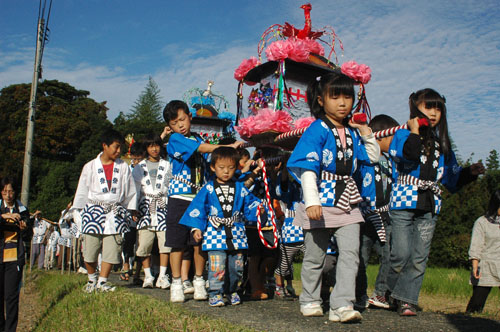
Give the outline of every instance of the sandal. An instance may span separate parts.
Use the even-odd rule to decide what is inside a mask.
[[[129,273],[130,272],[124,272],[120,274],[120,279],[124,281],[129,281],[130,276]]]

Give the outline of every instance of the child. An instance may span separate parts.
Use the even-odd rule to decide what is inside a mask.
[[[472,263],[471,277],[470,281],[473,286],[473,293],[467,306],[466,313],[473,313],[482,312],[487,298],[490,292],[492,287],[500,287],[500,271],[498,268],[500,261],[500,188],[492,194],[486,214],[477,219],[473,228],[469,252],[469,258]]]
[[[390,259],[391,269],[388,276],[387,283],[393,299],[397,300],[397,311],[402,316],[415,316],[419,293],[422,283],[436,222],[441,204],[439,181],[450,191],[455,191],[464,185],[476,179],[478,175],[484,173],[484,166],[480,162],[463,169],[458,165],[452,150],[447,128],[445,99],[433,89],[424,89],[411,94],[409,98],[410,116],[408,123],[409,130],[397,130],[390,146],[390,155],[394,162],[392,191],[390,205],[390,215],[392,223],[391,255]],[[426,118],[430,122],[428,127],[419,127],[418,118]]]
[[[303,288],[300,298],[301,311],[304,316],[322,316],[320,291],[321,287],[321,276],[331,232],[335,235],[339,254],[336,269],[336,284],[330,296],[329,321],[349,322],[362,320],[361,314],[352,308],[355,297],[355,280],[359,263],[359,231],[363,218],[357,206],[361,199],[352,176],[357,167],[361,163],[377,162],[381,151],[368,126],[346,122],[352,109],[354,98],[354,81],[347,76],[335,72],[323,75],[312,82],[307,88],[307,99],[312,114],[317,118],[301,137],[287,164],[289,171],[302,186],[304,203],[299,204],[294,224],[303,228],[304,233],[305,253],[301,272]]]
[[[194,254],[195,275],[193,284],[195,289],[194,294],[194,300],[205,300],[207,296],[205,285],[202,275],[205,263],[199,243],[192,238],[189,228],[179,224],[179,221],[197,192],[204,182],[206,174],[206,159],[209,155],[201,156],[204,154],[213,152],[218,146],[204,143],[200,136],[191,132],[191,123],[192,115],[186,103],[178,100],[168,102],[163,112],[164,119],[173,132],[170,137],[167,146],[167,152],[170,159],[172,170],[172,178],[169,183],[169,203],[166,222],[168,231],[165,238],[165,245],[172,248],[170,259],[172,273],[171,302],[184,302],[184,293],[181,278],[181,268],[183,252],[188,245],[194,245]],[[243,142],[235,142],[232,147],[237,148]]]
[[[360,206],[365,222],[361,227],[360,248],[360,263],[356,280],[356,306],[363,309],[369,305],[386,309],[390,306],[385,297],[387,289],[386,280],[389,268],[390,246],[390,222],[388,208],[392,178],[392,171],[389,160],[384,153],[388,153],[389,147],[392,140],[392,136],[377,139],[381,152],[379,163],[375,165],[360,165],[355,178],[363,201]],[[376,251],[380,261],[379,271],[376,279],[374,293],[370,299],[367,295],[367,282],[366,269],[372,248]],[[398,122],[389,116],[381,114],[374,117],[370,122],[369,127],[375,132],[398,126]]]
[[[158,245],[160,257],[160,271],[156,286],[158,288],[166,289],[170,287],[170,281],[166,274],[169,255],[171,248],[165,246],[165,238],[167,207],[168,175],[170,171],[170,163],[166,160],[160,157],[160,152],[162,145],[162,141],[159,135],[151,134],[144,139],[143,143],[147,153],[146,159],[140,162],[134,169],[132,174],[138,189],[139,211],[139,219],[137,224],[138,234],[138,246],[136,255],[142,258],[142,264],[145,274],[145,278],[143,284],[143,288],[153,288],[154,277],[151,272],[151,251],[156,237]]]
[[[244,264],[242,251],[248,248],[245,228],[242,217],[252,220],[256,220],[256,213],[259,202],[257,198],[248,192],[241,181],[234,181],[233,177],[238,165],[239,155],[235,149],[230,147],[220,147],[212,152],[210,167],[215,174],[216,180],[208,181],[192,201],[181,220],[180,224],[193,228],[193,237],[198,241],[203,240],[202,249],[208,251],[209,267],[209,305],[213,307],[224,306],[223,295],[227,294],[230,300],[231,305],[240,305],[240,296],[235,292],[242,277]]]
[[[121,260],[121,254],[122,234],[129,231],[128,221],[131,215],[127,210],[136,210],[136,188],[128,165],[120,159],[121,146],[124,142],[122,135],[114,130],[108,130],[102,135],[101,142],[103,151],[93,160],[87,163],[83,168],[79,181],[72,209],[81,213],[81,232],[83,236],[83,254],[88,275],[88,282],[84,289],[85,292],[91,293],[95,290],[103,292],[114,291],[115,287],[110,285],[107,280],[113,264],[119,264]],[[99,277],[97,281],[96,268],[100,251],[102,246],[102,262]]]
[[[293,225],[293,220],[295,216],[295,210],[299,203],[302,199],[300,195],[300,189],[295,181],[289,178],[289,172],[285,169],[279,173],[280,182],[276,189],[277,196],[282,203],[284,212],[284,219],[280,234],[280,253],[275,275],[276,283],[275,296],[282,298],[286,296],[296,297],[292,284],[293,276],[293,259],[299,253],[305,251],[304,243],[303,232],[301,227]],[[284,280],[287,280],[287,288],[284,287]]]
[[[71,254],[72,244],[74,237],[71,230],[71,214],[68,213],[71,207],[72,203],[71,202],[67,205],[66,209],[61,212],[61,216],[59,220],[60,236],[58,241],[59,249],[60,254],[58,258],[58,268],[62,268],[65,269],[69,262],[69,268],[71,268]]]

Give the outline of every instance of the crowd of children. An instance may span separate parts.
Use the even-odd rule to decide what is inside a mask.
[[[369,306],[396,309],[401,316],[416,316],[418,299],[436,221],[441,204],[439,182],[452,191],[474,180],[485,168],[479,163],[463,169],[457,163],[448,137],[445,98],[430,88],[410,94],[410,118],[407,129],[398,130],[394,136],[377,139],[372,133],[399,125],[388,115],[377,115],[368,125],[353,122],[351,118],[355,97],[353,80],[343,74],[331,73],[316,78],[308,87],[307,96],[311,113],[316,119],[303,134],[292,153],[270,148],[257,149],[253,160],[238,140],[225,145],[206,144],[191,128],[192,116],[185,102],[173,100],[164,108],[165,131],[159,135],[152,133],[130,147],[131,166],[119,159],[124,139],[117,131],[109,130],[102,135],[102,153],[84,166],[70,213],[64,212],[61,220],[73,219],[82,242],[83,257],[88,277],[85,292],[107,292],[116,289],[107,280],[113,265],[123,263],[122,281],[129,281],[135,263],[134,283],[146,288],[170,289],[170,301],[185,302],[185,294],[193,293],[194,300],[206,301],[213,307],[225,306],[225,295],[230,305],[240,305],[243,293],[253,301],[296,296],[292,283],[294,261],[302,252],[300,311],[305,316],[323,316],[324,302],[328,302],[330,321],[351,322],[362,320],[360,311]],[[366,269],[373,248],[381,262],[373,294],[368,297]],[[51,242],[46,236],[47,225],[39,223],[36,228],[34,253],[43,251]],[[281,163],[265,166],[266,158],[282,154]],[[71,241],[58,241],[62,250],[71,245]],[[428,126],[419,125],[418,118],[428,119]],[[68,224],[61,223],[61,237],[67,228]],[[102,261],[97,273],[98,255]],[[140,281],[141,266],[145,277]]]

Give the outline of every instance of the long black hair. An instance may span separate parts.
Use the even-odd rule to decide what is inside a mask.
[[[307,101],[312,115],[317,119],[325,114],[323,107],[319,104],[318,97],[321,97],[323,101],[328,97],[339,95],[351,96],[353,100],[353,107],[354,105],[355,96],[354,89],[354,80],[345,75],[340,73],[332,72],[318,77],[309,83],[307,90]]]
[[[421,127],[420,132],[423,139],[424,147],[429,147],[435,137],[439,143],[440,147],[440,152],[448,159],[451,149],[451,143],[449,137],[447,125],[447,118],[446,99],[436,91],[430,88],[426,88],[413,93],[409,96],[410,119],[417,117],[422,118],[428,118],[417,108],[421,103],[425,103],[426,108],[438,108],[441,112],[440,122],[435,128],[427,127]]]
[[[488,208],[485,214],[485,217],[489,219],[494,219],[496,218],[498,214],[498,210],[500,207],[500,189],[497,189],[492,195],[489,202]]]

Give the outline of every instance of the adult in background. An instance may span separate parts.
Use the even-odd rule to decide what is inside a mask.
[[[19,296],[22,278],[22,273],[25,262],[25,250],[22,238],[22,233],[26,229],[29,218],[29,211],[20,201],[16,200],[16,184],[14,179],[10,177],[5,177],[0,182],[0,187],[2,199],[0,201],[0,331],[16,331],[18,321],[19,301]]]
[[[471,313],[482,312],[484,305],[492,287],[500,287],[500,188],[491,197],[488,208],[485,214],[477,219],[474,224],[469,252],[469,258],[472,264],[471,278],[470,282],[473,286],[473,293],[467,306],[466,312]]]

